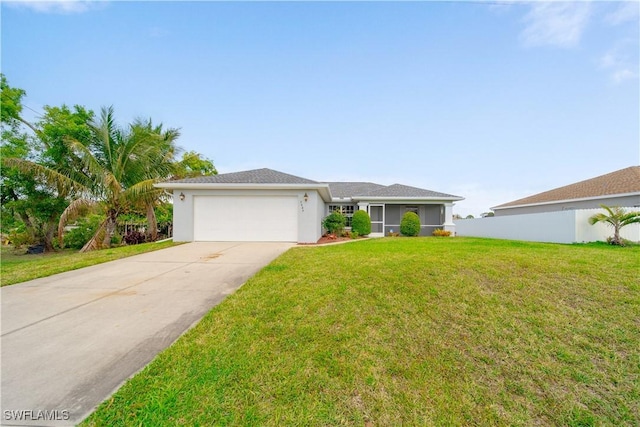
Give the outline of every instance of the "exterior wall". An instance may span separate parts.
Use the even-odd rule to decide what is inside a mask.
[[[321,236],[321,226],[322,214],[325,208],[324,202],[316,190],[195,190],[176,190],[174,191],[173,212],[173,220],[174,224],[173,237],[174,241],[189,242],[194,240],[194,196],[271,196],[290,196],[295,195],[298,199],[298,243],[315,243]],[[306,192],[309,200],[305,202],[303,197]],[[184,200],[180,200],[181,192],[185,196]],[[261,212],[256,212],[257,216]]]
[[[568,210],[564,211],[482,218],[457,220],[456,227],[457,235],[462,236],[483,237],[557,243],[578,243],[596,241],[606,241],[607,237],[613,236],[613,229],[605,224],[589,225],[588,218],[598,212],[605,212],[601,209],[589,209],[587,210]],[[640,224],[633,224],[621,229],[621,236],[628,240],[640,242]]]
[[[305,193],[303,190],[299,195],[300,207],[298,224],[299,224],[298,242],[303,243],[316,243],[320,238],[322,234],[322,228],[321,224],[325,208],[325,204],[318,192],[314,190],[306,191],[309,197],[307,202],[305,202],[303,197]]]
[[[569,202],[553,203],[541,205],[528,206],[516,208],[500,209],[494,210],[495,216],[502,216],[528,214],[536,213],[562,211],[568,210],[591,209],[599,209],[601,204],[609,206],[632,206],[640,207],[640,194],[633,196],[617,197]]]

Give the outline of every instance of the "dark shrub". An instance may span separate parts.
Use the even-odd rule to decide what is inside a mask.
[[[324,219],[322,224],[325,229],[331,234],[341,235],[346,223],[346,218],[339,210],[334,211],[326,217]]]
[[[133,245],[143,243],[147,240],[145,234],[136,230],[132,230],[125,235],[123,239],[127,245]]]
[[[400,231],[402,235],[409,236],[418,236],[420,232],[420,220],[418,215],[414,212],[406,212],[403,216],[401,220],[400,227]]]
[[[369,216],[366,211],[362,210],[358,210],[353,214],[352,223],[352,231],[358,233],[358,235],[366,236],[371,233],[371,221]]]

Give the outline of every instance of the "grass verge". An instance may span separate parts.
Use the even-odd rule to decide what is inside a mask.
[[[174,246],[178,244],[170,241],[143,244],[119,247],[84,253],[80,253],[76,250],[64,250],[52,253],[32,255],[26,255],[23,249],[19,252],[10,247],[2,247],[0,267],[0,286],[5,286],[80,268],[102,263],[130,256]]]
[[[92,426],[161,425],[389,425],[568,425],[640,425],[640,287],[637,262],[640,249],[603,246],[559,245],[470,238],[385,238],[334,246],[294,248],[278,258],[212,311],[203,320],[106,401],[83,424]]]

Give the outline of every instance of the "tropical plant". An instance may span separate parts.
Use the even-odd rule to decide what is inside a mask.
[[[175,169],[174,157],[177,150],[175,142],[180,133],[175,129],[162,130],[162,125],[154,126],[151,122],[138,120],[126,128],[119,127],[115,122],[113,107],[103,108],[98,122],[88,122],[88,131],[77,138],[73,135],[62,138],[66,152],[65,158],[75,166],[63,169],[59,163],[49,164],[22,158],[2,159],[4,163],[57,189],[58,194],[69,195],[72,201],[62,213],[58,223],[58,236],[61,241],[65,225],[79,216],[88,207],[100,204],[106,216],[94,235],[81,250],[86,251],[110,246],[119,215],[134,208],[146,212],[152,227],[156,229],[154,207],[164,193],[152,185],[160,180],[171,177]]]
[[[627,211],[623,208],[619,207],[610,207],[603,204],[600,205],[607,213],[598,213],[591,216],[588,220],[591,225],[602,222],[614,228],[614,236],[610,239],[610,243],[614,245],[624,246],[624,241],[620,236],[620,229],[630,224],[636,223],[640,223],[640,211]]]
[[[358,210],[353,214],[352,221],[352,231],[360,235],[365,236],[371,233],[371,221],[369,216],[367,212],[363,210]]]
[[[94,120],[94,113],[81,107],[44,107],[45,113],[41,120],[33,124],[21,118],[23,90],[10,87],[2,74],[2,98],[1,121],[2,129],[1,163],[2,232],[8,234],[14,229],[23,228],[33,243],[45,243],[46,249],[53,249],[52,243],[56,225],[61,242],[65,224],[80,216],[87,207],[99,205],[105,219],[82,251],[109,246],[116,229],[117,217],[123,213],[140,213],[146,216],[148,224],[146,240],[155,240],[159,234],[155,208],[168,201],[168,195],[153,185],[161,180],[217,173],[212,161],[195,152],[187,152],[180,161],[175,160],[179,150],[174,143],[179,136],[179,130],[152,124],[151,120],[137,120],[123,128],[115,123],[113,107],[103,108],[98,121]],[[171,226],[165,221],[164,228]]]
[[[401,220],[400,227],[400,231],[402,235],[409,236],[418,236],[420,232],[421,225],[419,216],[415,212],[409,211],[404,214]]]
[[[53,241],[59,217],[69,203],[69,189],[58,184],[59,180],[51,177],[55,175],[65,175],[81,166],[70,157],[63,140],[66,136],[81,137],[88,133],[87,121],[91,118],[93,113],[77,105],[72,109],[65,106],[59,107],[44,106],[44,114],[38,122],[31,123],[21,117],[22,107],[22,97],[27,93],[23,90],[10,87],[3,74],[1,80],[2,106],[1,124],[2,130],[2,144],[0,148],[0,157],[2,161],[0,202],[2,206],[3,224],[3,231],[11,233],[11,228],[21,227],[28,238],[25,243],[44,246],[46,251],[54,250]],[[35,172],[41,166],[49,171],[49,178]]]
[[[58,231],[62,236],[64,224],[76,217],[80,208],[99,201],[103,205],[105,212],[105,219],[92,238],[81,250],[86,251],[110,246],[111,239],[116,229],[118,216],[134,206],[143,207],[146,212],[150,227],[157,231],[154,209],[155,205],[162,194],[153,184],[172,175],[174,170],[174,157],[177,150],[175,142],[180,132],[176,129],[163,130],[161,125],[154,126],[150,120],[146,121],[137,120],[127,128],[121,128],[115,124],[113,107],[102,109],[99,123],[90,123],[91,134],[87,144],[72,138],[68,140],[69,146],[82,163],[84,174],[75,176],[76,182],[82,185],[87,197],[76,198],[61,216]]]

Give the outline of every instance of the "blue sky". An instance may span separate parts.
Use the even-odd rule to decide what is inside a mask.
[[[316,180],[362,180],[387,184],[400,183],[463,196],[453,213],[478,215],[494,205],[640,163],[639,2],[297,2],[1,2],[2,23],[1,68],[11,85],[27,90],[27,114],[34,118],[44,105],[78,104],[97,111],[103,106],[113,105],[121,125],[143,116],[181,130],[180,146],[212,158],[220,173],[266,167]]]

